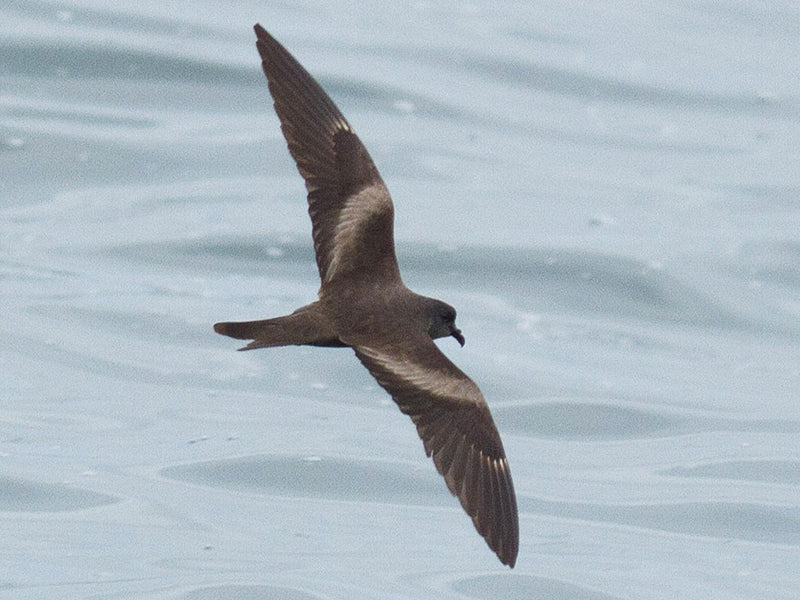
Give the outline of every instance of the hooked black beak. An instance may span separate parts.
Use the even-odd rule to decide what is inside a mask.
[[[458,341],[462,348],[465,344],[465,339],[460,329],[456,328],[453,328],[451,335],[453,337]]]

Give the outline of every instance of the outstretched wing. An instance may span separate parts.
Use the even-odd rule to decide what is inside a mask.
[[[344,117],[324,90],[286,49],[258,24],[254,27],[257,37],[257,47],[262,59],[262,65],[289,150],[306,184],[317,264],[323,285],[350,271],[360,277],[382,280],[399,280],[393,237],[393,207],[390,195],[367,151]]]
[[[432,457],[439,472],[444,477],[450,491],[458,498],[478,531],[503,563],[513,567],[518,554],[519,536],[517,505],[510,471],[501,440],[486,403],[477,385],[445,357],[429,337],[422,335],[380,347],[354,346],[357,356],[375,378],[391,395],[402,411],[411,417],[423,442],[427,455]]]

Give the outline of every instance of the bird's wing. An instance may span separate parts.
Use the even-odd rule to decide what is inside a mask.
[[[510,471],[501,440],[486,403],[477,385],[448,359],[427,335],[405,337],[401,342],[375,346],[356,345],[354,349],[358,357],[382,387],[389,392],[402,411],[412,419],[424,444],[425,451],[433,460],[451,492],[458,497],[464,509],[470,516],[477,530],[503,563],[513,567],[518,553],[519,537],[517,505]]]
[[[350,271],[373,280],[399,280],[393,237],[393,204],[388,191],[367,151],[344,117],[324,90],[291,54],[258,24],[254,27],[257,37],[257,47],[262,59],[262,65],[288,147],[306,184],[317,264],[323,285]]]

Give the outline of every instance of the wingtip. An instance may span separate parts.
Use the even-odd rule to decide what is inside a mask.
[[[496,546],[489,544],[490,548],[494,551],[497,557],[502,564],[507,566],[512,569],[515,567],[517,560],[519,548],[518,539],[507,539],[499,541]]]
[[[500,562],[512,569],[515,567],[519,551],[519,547],[518,534],[512,533],[509,538],[492,539],[487,535],[482,535],[488,546],[495,554]]]
[[[502,563],[513,569],[517,561],[518,554],[519,550],[519,545],[518,540],[510,541],[509,547],[503,548],[504,551],[502,555],[498,553],[498,557]]]

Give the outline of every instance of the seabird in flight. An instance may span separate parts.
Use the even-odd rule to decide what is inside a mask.
[[[316,259],[321,282],[317,300],[285,316],[257,321],[216,323],[215,332],[238,339],[253,340],[242,350],[289,345],[304,345],[353,348],[357,357],[415,425],[426,452],[483,537],[502,563],[514,567],[519,543],[517,504],[509,467],[501,439],[484,398],[477,385],[440,351],[432,340],[452,335],[463,347],[464,337],[455,324],[456,310],[445,302],[415,294],[403,284],[395,254],[393,230],[393,203],[387,189],[364,145],[322,87],[279,42],[258,24],[254,27],[262,65],[289,150],[306,185]]]

